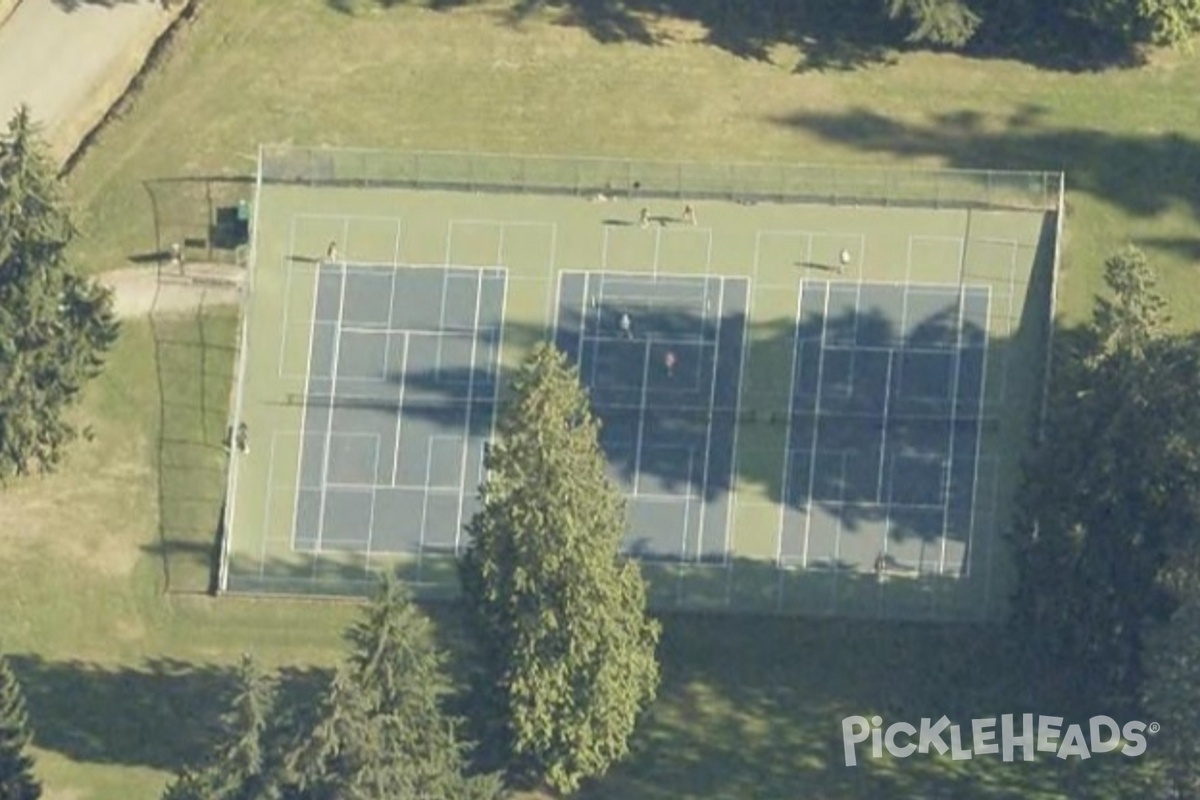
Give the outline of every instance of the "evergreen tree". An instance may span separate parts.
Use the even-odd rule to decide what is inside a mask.
[[[221,718],[222,737],[205,764],[197,769],[185,769],[167,789],[163,800],[266,800],[270,795],[269,786],[271,778],[264,754],[264,737],[273,708],[274,687],[252,658],[246,654],[238,670],[238,688],[230,708]]]
[[[33,774],[33,761],[26,751],[32,736],[24,700],[19,684],[6,659],[0,656],[0,800],[37,800],[41,795],[41,786]]]
[[[1164,619],[1173,608],[1173,591],[1163,580],[1165,568],[1200,523],[1200,408],[1188,395],[1200,376],[1197,348],[1186,339],[1169,335],[1164,299],[1155,290],[1153,274],[1142,253],[1131,248],[1114,256],[1106,264],[1105,280],[1111,296],[1102,301],[1077,347],[1063,357],[1046,436],[1028,472],[1023,506],[1028,512],[1017,528],[1019,579],[1013,614],[1034,658],[1045,662],[1039,674],[1069,676],[1063,688],[1078,703],[1105,703],[1116,712],[1135,701],[1141,673],[1142,632],[1148,622]]]
[[[100,373],[104,355],[114,342],[118,331],[107,290],[83,276],[66,261],[65,250],[75,234],[50,161],[30,119],[28,108],[18,108],[0,139],[0,481],[19,475],[52,469],[63,457],[65,446],[78,435],[64,413],[74,403],[87,381]]]
[[[317,724],[296,746],[287,759],[291,796],[308,800],[492,800],[502,789],[495,775],[467,777],[467,747],[456,737],[458,721],[445,714],[442,703],[450,690],[444,654],[436,647],[431,622],[417,610],[395,579],[389,576],[361,619],[348,630],[351,654],[332,680],[322,702]]]
[[[522,777],[541,782],[560,792],[573,792],[584,778],[600,775],[626,754],[637,719],[656,694],[659,676],[655,653],[660,627],[646,615],[646,587],[637,564],[622,557],[619,551],[626,524],[622,497],[605,472],[605,459],[598,442],[598,426],[576,374],[554,347],[542,344],[518,370],[511,383],[511,398],[498,421],[498,439],[487,454],[488,477],[482,489],[483,508],[469,524],[470,545],[459,568],[483,662],[479,698],[501,727],[510,767]]]
[[[911,27],[910,41],[959,48],[963,47],[973,36],[981,21],[980,17],[962,0],[887,0],[889,15],[894,19],[905,19]]]
[[[1146,639],[1146,682],[1143,692],[1145,706],[1150,718],[1161,725],[1161,731],[1154,739],[1154,754],[1165,763],[1165,773],[1161,796],[1193,800],[1200,797],[1200,595],[1192,594],[1180,605],[1167,623],[1157,627]]]

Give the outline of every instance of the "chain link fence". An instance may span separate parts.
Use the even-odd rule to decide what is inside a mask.
[[[575,196],[643,197],[743,202],[814,203],[849,205],[1052,210],[1056,208],[1060,183],[1059,173],[1032,171],[905,169],[865,166],[821,166],[778,164],[713,164],[577,157],[530,156],[442,152],[399,152],[379,150],[269,146],[262,149],[261,167],[263,182],[310,185],[399,187],[481,192],[556,194]]]

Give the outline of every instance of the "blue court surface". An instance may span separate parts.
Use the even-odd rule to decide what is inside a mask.
[[[626,551],[639,557],[674,562],[724,563],[729,556],[730,497],[733,481],[734,440],[749,288],[746,278],[604,272],[563,272],[560,279],[555,342],[577,366],[601,425],[601,443],[609,459],[611,475],[627,496],[629,520]]]
[[[502,269],[387,267],[323,264],[319,270],[303,422],[303,436],[293,549],[314,552],[342,550],[381,554],[456,552],[463,546],[463,525],[474,514],[483,473],[483,445],[491,434],[496,406],[506,274]]]
[[[965,577],[973,537],[980,442],[988,422],[983,416],[989,301],[988,287],[885,284],[805,281],[801,288],[793,370],[793,397],[784,480],[786,507],[780,541],[780,562],[809,569]]]

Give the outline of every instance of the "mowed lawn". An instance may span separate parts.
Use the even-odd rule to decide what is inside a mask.
[[[1138,71],[1085,74],[1042,72],[1023,64],[926,54],[902,55],[853,70],[796,71],[801,51],[771,47],[769,60],[747,60],[705,43],[706,31],[691,23],[653,19],[661,43],[600,42],[580,28],[540,16],[514,25],[497,5],[434,11],[404,6],[347,16],[322,0],[206,0],[129,107],[103,132],[69,178],[83,237],[75,254],[91,272],[115,268],[176,238],[203,236],[210,208],[247,194],[246,184],[168,179],[245,177],[259,142],[612,155],[698,160],[763,160],[1068,170],[1071,193],[1062,305],[1067,325],[1089,311],[1104,254],[1132,239],[1148,247],[1183,325],[1200,321],[1193,283],[1200,254],[1197,209],[1200,198],[1199,56],[1168,53]],[[90,391],[81,417],[95,428],[59,476],[17,484],[0,495],[0,584],[6,588],[0,639],[29,690],[41,771],[52,799],[155,798],[169,773],[203,746],[238,655],[252,650],[270,664],[318,668],[337,659],[341,629],[355,611],[352,605],[203,597],[224,479],[222,442],[237,322],[231,308],[128,324],[107,375]],[[662,697],[636,739],[634,757],[587,794],[600,800],[678,798],[1131,797],[1120,781],[1136,764],[1100,757],[1081,764],[1008,765],[993,759],[953,762],[925,757],[841,767],[840,721],[845,715],[878,713],[891,720],[947,715],[959,720],[1034,709],[993,630],[686,617],[667,619]]]

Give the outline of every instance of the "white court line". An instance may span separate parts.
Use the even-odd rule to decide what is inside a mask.
[[[400,267],[400,251],[402,239],[403,221],[399,216],[396,220],[397,227],[393,250],[393,257],[392,264],[394,270]]]
[[[388,333],[386,333],[382,370],[380,378],[386,381],[388,377],[388,366],[390,359],[390,352],[392,335],[390,332],[394,327],[394,311],[396,303],[396,297],[395,297],[397,278],[397,270],[393,269],[391,276],[391,282],[389,296],[389,303],[387,329]]]
[[[776,566],[781,565],[783,557],[783,546],[788,508],[789,482],[791,470],[791,441],[793,421],[795,416],[793,405],[799,368],[800,342],[800,321],[804,292],[804,283],[802,279],[798,284],[791,361],[790,381],[788,392],[788,417],[785,429],[784,452],[780,489],[783,501],[780,505],[776,552]],[[810,484],[809,499],[806,503],[806,515],[811,518],[811,486]],[[822,337],[824,334],[825,318],[822,319]],[[816,427],[814,423],[814,448],[815,448]],[[818,391],[817,402],[819,406],[820,396],[818,383]],[[828,306],[828,292],[826,292],[826,309]]]
[[[830,292],[828,287],[826,287],[818,356],[818,361],[812,443],[810,457],[810,470],[809,483],[806,501],[806,512],[805,533],[802,554],[802,568],[807,566],[812,517],[812,496],[815,484],[817,446],[819,441],[819,426],[818,421],[821,414],[821,397],[823,385],[824,350],[827,325]],[[790,449],[790,427],[792,416],[792,410],[789,406],[789,439],[785,451]],[[800,303],[798,299],[797,308],[797,331],[799,328]],[[785,468],[790,458],[785,459]]]
[[[660,256],[662,232],[662,227],[660,226],[655,229],[655,238],[654,259],[652,265],[652,274],[656,276],[658,273]]]
[[[410,340],[408,334],[402,334],[403,347],[399,375],[399,380],[393,461],[391,477],[391,484],[395,487],[398,471],[398,463],[402,428],[404,399],[408,362],[409,344]]]
[[[680,565],[685,564],[687,560],[687,538],[690,519],[692,493],[690,489],[694,465],[694,447],[688,446],[688,455],[687,479],[689,490],[684,499],[684,516],[681,537],[679,560]],[[698,542],[703,540],[703,514],[705,503],[703,499],[703,488],[699,505],[700,505],[700,522],[698,534]],[[699,545],[698,547],[697,560],[699,560]],[[682,589],[677,584],[677,590]]]
[[[682,275],[675,273],[663,273],[656,276],[649,273],[626,270],[613,270],[605,268],[601,270],[590,270],[568,269],[560,270],[561,273],[571,275],[576,274],[588,276],[595,276],[603,280],[611,280],[615,282],[628,278],[655,285],[668,285],[676,283],[686,285],[693,284],[698,281],[704,282],[705,276],[691,275]],[[744,276],[728,276],[732,279],[745,279]]]
[[[708,407],[710,418],[706,427],[701,486],[701,497],[706,498],[708,494],[709,464],[711,457],[711,446],[713,435],[713,429],[711,416],[715,407],[715,399],[720,352],[720,329],[723,319],[724,283],[723,279],[718,278],[719,284],[717,326],[717,336],[714,349]],[[700,503],[696,559],[701,560],[705,535],[706,508],[707,504],[706,500]],[[689,461],[689,482],[691,479],[691,466]]]
[[[882,500],[887,448],[887,432],[891,398],[890,391],[893,366],[895,359],[895,351],[890,351],[888,357],[886,375],[885,392],[881,431],[881,449],[879,463],[876,497]],[[889,500],[892,492],[891,486],[889,483]]]
[[[295,249],[295,226],[296,218],[293,214],[291,218],[288,245],[288,256],[284,258],[285,281],[283,296],[283,310],[281,328],[282,334],[280,339],[277,378],[285,378],[284,365],[289,327],[289,310],[291,294],[291,287],[292,269],[290,265],[291,256]]]
[[[374,533],[374,527],[377,483],[379,479],[379,462],[381,437],[375,434],[375,454],[373,472],[373,481],[370,487],[370,506],[367,534],[368,534],[364,559],[364,571],[369,570]]]
[[[261,579],[265,573],[268,533],[271,529],[271,518],[272,494],[274,489],[273,480],[276,446],[276,441],[280,431],[272,431],[269,449],[269,457],[267,477],[267,487],[264,511],[264,525],[261,533],[259,575]],[[297,525],[297,519],[293,517],[289,539],[290,549],[293,553],[296,549],[295,537]],[[296,495],[297,499],[294,504],[298,514],[299,494],[299,475],[297,475]],[[303,439],[301,436],[300,443],[301,450],[303,447]]]
[[[503,351],[504,333],[507,322],[507,295],[508,282],[505,278],[502,293],[501,323],[496,346],[496,360],[494,364],[495,371],[491,415],[491,421],[488,442],[484,444],[483,450],[481,454],[480,475],[480,483],[484,482],[488,476],[488,472],[486,464],[488,444],[496,440],[496,427],[500,413],[500,403],[501,387],[503,380]]]
[[[738,452],[742,398],[745,387],[745,371],[748,355],[750,337],[749,332],[749,320],[753,318],[754,292],[756,286],[753,281],[757,279],[757,252],[753,269],[753,278],[746,279],[746,306],[743,317],[739,367],[734,410],[734,419],[730,457],[731,471],[731,484],[726,523],[725,550],[722,563],[728,566],[733,540],[733,535],[739,484],[738,470],[740,466]],[[731,605],[732,581],[732,570],[727,570],[726,597],[726,606]]]
[[[456,555],[459,551],[462,528],[462,509],[465,499],[467,466],[470,447],[470,426],[474,395],[474,381],[476,370],[479,322],[483,286],[481,275],[476,290],[476,301],[474,315],[474,325],[477,333],[473,340],[471,351],[465,414],[463,423],[462,448],[459,482],[460,496],[457,508],[454,548]]]
[[[550,231],[550,251],[547,257],[545,284],[548,290],[551,278],[555,273],[555,268],[557,261],[557,238],[558,224],[556,222],[549,225]],[[555,298],[547,298],[545,313],[549,314],[552,303],[558,303],[557,295]],[[507,279],[505,292],[507,293]],[[553,320],[550,324],[556,324]]]
[[[320,518],[318,524],[318,532],[315,552],[320,553],[323,534],[327,499],[327,491],[326,486],[328,479],[334,410],[331,404],[327,418],[322,470],[322,489],[320,505]],[[345,266],[343,261],[342,266],[339,299],[338,322],[338,332],[335,336],[333,347],[331,382],[331,397],[336,398],[337,394],[336,390],[340,352],[340,328],[344,315],[344,308],[346,281]]]
[[[954,353],[954,347],[902,347],[871,345],[852,346],[836,345],[829,345],[825,348],[826,352],[852,352],[887,353],[902,350],[905,354],[928,355],[945,355]]]
[[[602,329],[604,302],[604,283],[603,276],[599,276],[599,296],[594,304],[596,319],[597,331]],[[588,386],[595,387],[599,352],[599,344],[593,340],[592,344],[591,365]],[[584,279],[588,295],[593,291],[591,287],[591,275]],[[581,332],[581,341],[586,341],[586,316],[585,318],[585,327]],[[630,336],[633,335],[631,326]]]
[[[956,338],[957,347],[954,354],[954,363],[952,383],[948,453],[948,466],[946,480],[944,486],[946,502],[944,511],[938,574],[944,574],[946,553],[946,543],[950,514],[950,504],[953,476],[958,404],[959,397],[963,346],[963,330],[966,300],[966,287],[963,286],[960,293]],[[977,422],[977,438],[982,438],[982,419]]]
[[[967,551],[971,552],[974,545],[974,532],[977,513],[976,505],[978,496],[979,470],[983,432],[981,428],[976,438],[975,459],[972,490],[971,513],[968,529]],[[990,338],[985,337],[982,360],[978,409],[977,415],[982,419],[987,380],[987,366],[990,349]],[[990,601],[990,586],[991,572],[990,555],[995,543],[989,541],[989,561],[985,573],[985,591],[984,600],[986,609]],[[988,287],[988,308],[990,317],[990,287]]]
[[[860,282],[869,284],[873,286],[891,286],[905,289],[911,294],[936,294],[957,293],[963,284],[944,282],[919,282],[907,283],[903,281],[887,280],[877,280],[861,281],[857,279],[805,279],[810,283],[822,283],[834,286],[852,286]],[[968,284],[975,288],[982,288],[987,284]]]
[[[299,488],[301,483],[304,452],[304,439],[309,411],[308,400],[311,391],[312,365],[316,328],[315,320],[319,299],[319,293],[321,268],[319,263],[314,270],[312,291],[313,315],[314,323],[309,330],[308,357],[305,372],[305,386],[302,403],[300,434],[300,443],[298,448],[296,472],[297,488],[293,520],[298,520],[299,514],[300,492]]]
[[[645,350],[638,430],[635,448],[635,461],[633,491],[636,497],[638,483],[640,478],[645,418],[647,410],[646,401],[651,346],[652,342],[648,337],[645,343]]]

